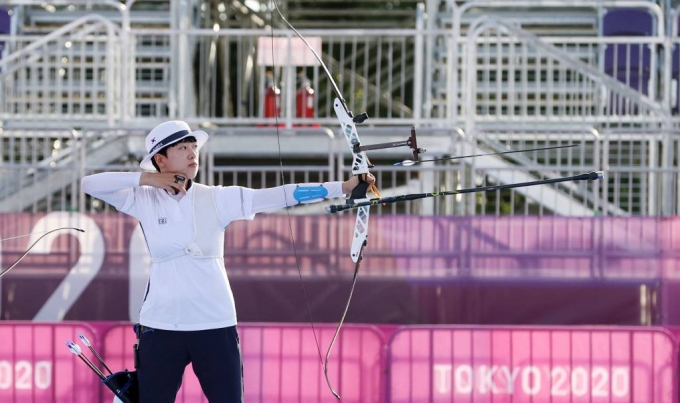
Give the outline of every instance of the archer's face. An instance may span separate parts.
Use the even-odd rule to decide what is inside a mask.
[[[162,173],[177,173],[182,174],[189,179],[194,179],[197,174],[199,166],[199,154],[197,142],[182,142],[168,147],[167,152],[167,157],[162,155],[157,154],[157,162]]]

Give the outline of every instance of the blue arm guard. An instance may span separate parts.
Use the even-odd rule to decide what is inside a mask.
[[[304,203],[313,201],[322,200],[328,196],[328,191],[323,185],[315,186],[310,186],[298,185],[293,193],[294,199],[300,203]]]

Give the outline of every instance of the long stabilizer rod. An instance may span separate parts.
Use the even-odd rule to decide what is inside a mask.
[[[472,193],[484,192],[548,184],[572,181],[579,181],[602,180],[604,176],[603,171],[594,171],[588,173],[567,177],[542,180],[527,182],[470,188],[457,190],[450,190],[438,192],[419,193],[396,196],[379,199],[375,198],[367,201],[337,205],[332,205],[325,208],[328,213],[334,213],[345,210],[366,206],[374,206],[433,197]]]

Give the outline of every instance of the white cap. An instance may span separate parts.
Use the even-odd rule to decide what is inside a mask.
[[[159,124],[146,136],[145,143],[148,155],[140,162],[140,167],[145,170],[155,171],[155,168],[152,163],[153,156],[161,149],[171,144],[176,143],[185,138],[192,136],[196,138],[198,150],[207,142],[209,137],[207,133],[203,131],[192,131],[187,123],[182,121],[169,121]]]

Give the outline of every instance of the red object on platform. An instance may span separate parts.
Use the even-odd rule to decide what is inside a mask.
[[[296,104],[297,116],[299,118],[310,118],[314,117],[314,98],[315,92],[310,83],[308,79],[303,79],[302,85],[300,87],[297,92]]]
[[[281,118],[281,89],[277,87],[274,78],[273,72],[270,71],[266,73],[266,86],[263,103],[263,117],[272,119],[275,118]],[[259,127],[274,126],[274,124],[258,124]],[[283,123],[279,123],[278,127],[284,127]]]
[[[264,109],[264,117],[267,118],[281,117],[281,90],[275,85],[271,85],[267,87],[265,92]]]
[[[312,88],[310,80],[303,76],[301,78],[302,83],[297,92],[296,99],[296,118],[313,118],[315,115],[314,101],[315,103],[315,90]],[[319,127],[319,124],[310,124],[312,125],[302,124],[301,126]]]

